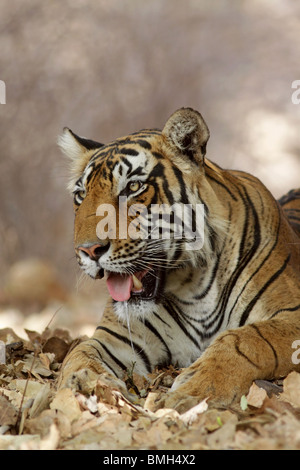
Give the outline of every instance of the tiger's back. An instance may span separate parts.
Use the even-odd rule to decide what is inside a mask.
[[[283,208],[284,211],[289,220],[290,223],[295,230],[300,236],[300,189],[293,189],[283,196],[278,201]]]

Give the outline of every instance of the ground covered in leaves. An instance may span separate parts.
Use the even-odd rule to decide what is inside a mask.
[[[29,449],[35,450],[58,449],[156,450],[247,449],[300,449],[300,374],[293,372],[284,380],[274,383],[262,381],[253,384],[249,392],[234,409],[209,409],[205,400],[184,414],[170,409],[162,409],[154,413],[147,410],[147,406],[157,394],[166,392],[179,372],[172,368],[156,371],[148,378],[135,375],[134,370],[128,371],[126,383],[129,390],[136,397],[133,403],[129,401],[117,390],[111,389],[101,378],[93,386],[89,396],[74,392],[69,388],[56,391],[56,381],[62,361],[70,347],[75,344],[68,331],[59,329],[53,330],[47,328],[42,334],[26,330],[27,339],[19,338],[11,328],[0,329],[0,362],[6,362],[0,365],[0,449]]]

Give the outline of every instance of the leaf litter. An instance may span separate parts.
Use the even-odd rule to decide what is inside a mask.
[[[0,449],[39,450],[103,449],[112,450],[148,450],[255,449],[300,449],[300,374],[294,371],[280,381],[256,381],[238,405],[225,409],[210,408],[206,399],[181,415],[176,410],[163,408],[155,412],[148,411],[148,405],[160,394],[167,393],[179,371],[173,367],[158,369],[145,378],[134,373],[134,363],[124,379],[131,399],[127,398],[103,377],[89,384],[89,393],[79,393],[67,388],[57,391],[56,382],[62,362],[69,349],[80,340],[72,338],[68,330],[46,328],[42,334],[26,329],[27,339],[21,338],[10,328],[0,330],[0,341],[5,342],[6,364],[0,364]]]

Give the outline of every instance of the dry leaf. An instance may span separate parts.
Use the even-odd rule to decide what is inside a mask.
[[[44,409],[48,408],[48,407],[50,400],[50,386],[49,384],[46,384],[42,385],[35,398],[29,413],[29,417],[33,418],[39,415]]]
[[[53,362],[55,358],[55,353],[45,352],[42,353],[41,352],[38,356],[42,365],[52,373],[52,371],[50,371],[50,366]]]
[[[17,410],[4,396],[0,396],[0,426],[13,425],[16,423],[17,414]]]
[[[222,426],[214,432],[208,435],[207,442],[211,449],[221,450],[229,447],[233,440],[236,432],[236,427],[238,420],[237,416],[234,415]]]
[[[147,397],[144,404],[144,409],[149,411],[155,409],[155,404],[161,397],[161,393],[157,392],[150,392]]]
[[[8,388],[12,390],[16,390],[22,393],[26,390],[25,396],[28,398],[35,398],[40,390],[43,388],[43,384],[35,380],[20,379],[16,379],[11,381],[8,387]]]
[[[0,435],[0,450],[38,450],[40,441],[40,436],[27,435],[15,436],[17,435]]]
[[[1,391],[3,395],[5,395],[16,409],[20,409],[19,408],[21,405],[23,394],[18,391],[12,390],[2,389]],[[25,406],[28,401],[26,398],[24,401],[24,404]]]
[[[98,411],[98,407],[97,398],[95,395],[92,395],[88,397],[82,394],[77,393],[76,396],[76,398],[82,410],[88,410],[92,413],[96,413]]]
[[[87,410],[86,410],[81,413],[81,417],[76,421],[72,424],[72,435],[75,436],[92,428],[98,425],[99,421],[99,418],[97,418],[93,415]]]
[[[53,353],[55,356],[56,361],[61,362],[62,362],[66,355],[69,349],[69,345],[62,339],[57,337],[50,337],[46,342],[43,347],[43,352]]]
[[[95,374],[91,376],[85,374],[83,378],[87,388],[86,394],[73,393],[69,388],[56,392],[52,367],[58,367],[56,349],[73,341],[64,332],[57,334],[47,328],[41,336],[35,332],[29,332],[29,336],[35,345],[28,342],[28,348],[21,345],[11,349],[8,364],[0,366],[0,447],[7,449],[115,449],[191,449],[275,449],[300,448],[300,434],[299,427],[300,411],[294,406],[299,406],[300,374],[291,373],[284,382],[284,391],[281,398],[289,401],[280,401],[275,397],[269,398],[259,384],[253,385],[245,399],[251,407],[242,413],[240,407],[230,410],[207,409],[206,400],[181,415],[176,410],[163,408],[155,412],[144,409],[150,403],[163,398],[178,371],[173,368],[155,371],[149,380],[137,375],[132,371],[128,376],[127,386],[136,392],[133,403],[122,381],[115,379],[104,373],[100,378]],[[15,423],[22,400],[23,400],[18,429],[22,436],[15,436],[8,434],[15,431]],[[34,357],[31,352],[43,344],[48,347]],[[140,398],[142,390],[145,395],[151,390],[146,400]],[[271,384],[271,391],[277,393],[279,387]],[[7,337],[9,341],[14,338],[12,330]],[[27,392],[23,398],[25,387]]]
[[[5,329],[0,329],[0,340],[7,344],[9,343],[18,342],[24,342],[24,340],[17,335],[13,330],[12,328],[3,328]]]
[[[43,411],[38,417],[31,419],[27,419],[25,423],[24,430],[26,433],[33,434],[38,434],[42,437],[46,437],[50,430],[51,425],[54,424],[56,425],[59,431],[61,438],[67,439],[72,437],[71,430],[71,424],[69,419],[62,411],[55,409],[47,410]]]
[[[35,331],[30,330],[25,328],[25,331],[28,337],[32,344],[40,344],[42,340],[41,338],[41,334]]]
[[[185,424],[190,425],[196,420],[198,416],[208,409],[207,398],[186,412],[180,415],[180,418]]]
[[[287,401],[293,405],[295,407],[300,407],[300,374],[294,371],[287,376],[283,382],[283,392],[280,396],[280,399],[283,400]]]
[[[16,362],[16,365],[21,364],[22,364],[22,371],[26,373],[29,373],[36,377],[37,379],[41,380],[40,376],[49,377],[53,375],[53,372],[46,366],[44,364],[38,356],[35,356],[31,354],[26,354],[23,358],[22,360]]]
[[[71,423],[76,420],[80,418],[81,414],[80,406],[78,402],[71,389],[65,388],[58,391],[55,396],[54,400],[51,402],[50,407],[52,409],[56,409],[62,411],[69,419]]]
[[[32,403],[36,397],[43,386],[40,382],[34,380],[18,379],[14,379],[8,384],[7,389],[2,388],[2,393],[9,398],[9,399],[15,407],[19,408],[21,404],[23,396],[24,394],[23,406],[28,406],[28,403]]]
[[[263,389],[259,387],[253,382],[246,398],[247,400],[247,404],[254,407],[259,408],[263,405],[264,400],[268,397],[266,390]]]
[[[151,414],[153,415],[157,418],[166,418],[176,419],[181,418],[182,414],[181,416],[175,409],[169,408],[162,408]]]
[[[219,429],[231,419],[234,413],[228,410],[223,411],[214,409],[210,409],[201,414],[194,426],[200,426],[205,429],[209,433],[210,433]]]

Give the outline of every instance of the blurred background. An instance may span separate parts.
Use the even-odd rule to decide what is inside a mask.
[[[94,282],[81,275],[73,254],[72,237],[73,222],[72,201],[66,190],[68,166],[56,145],[57,136],[66,125],[79,134],[104,143],[145,127],[162,127],[172,112],[183,106],[198,109],[208,123],[211,133],[207,156],[223,167],[232,167],[252,172],[260,178],[277,197],[291,188],[300,185],[300,106],[292,103],[292,82],[300,78],[300,4],[292,0],[212,1],[206,0],[53,0],[46,2],[35,0],[2,0],[0,4],[0,79],[6,83],[6,103],[0,105],[0,328],[11,326],[18,332],[24,327],[34,330],[42,330],[57,312],[52,324],[66,327],[76,334],[90,334],[101,315],[107,293],[101,281]]]

